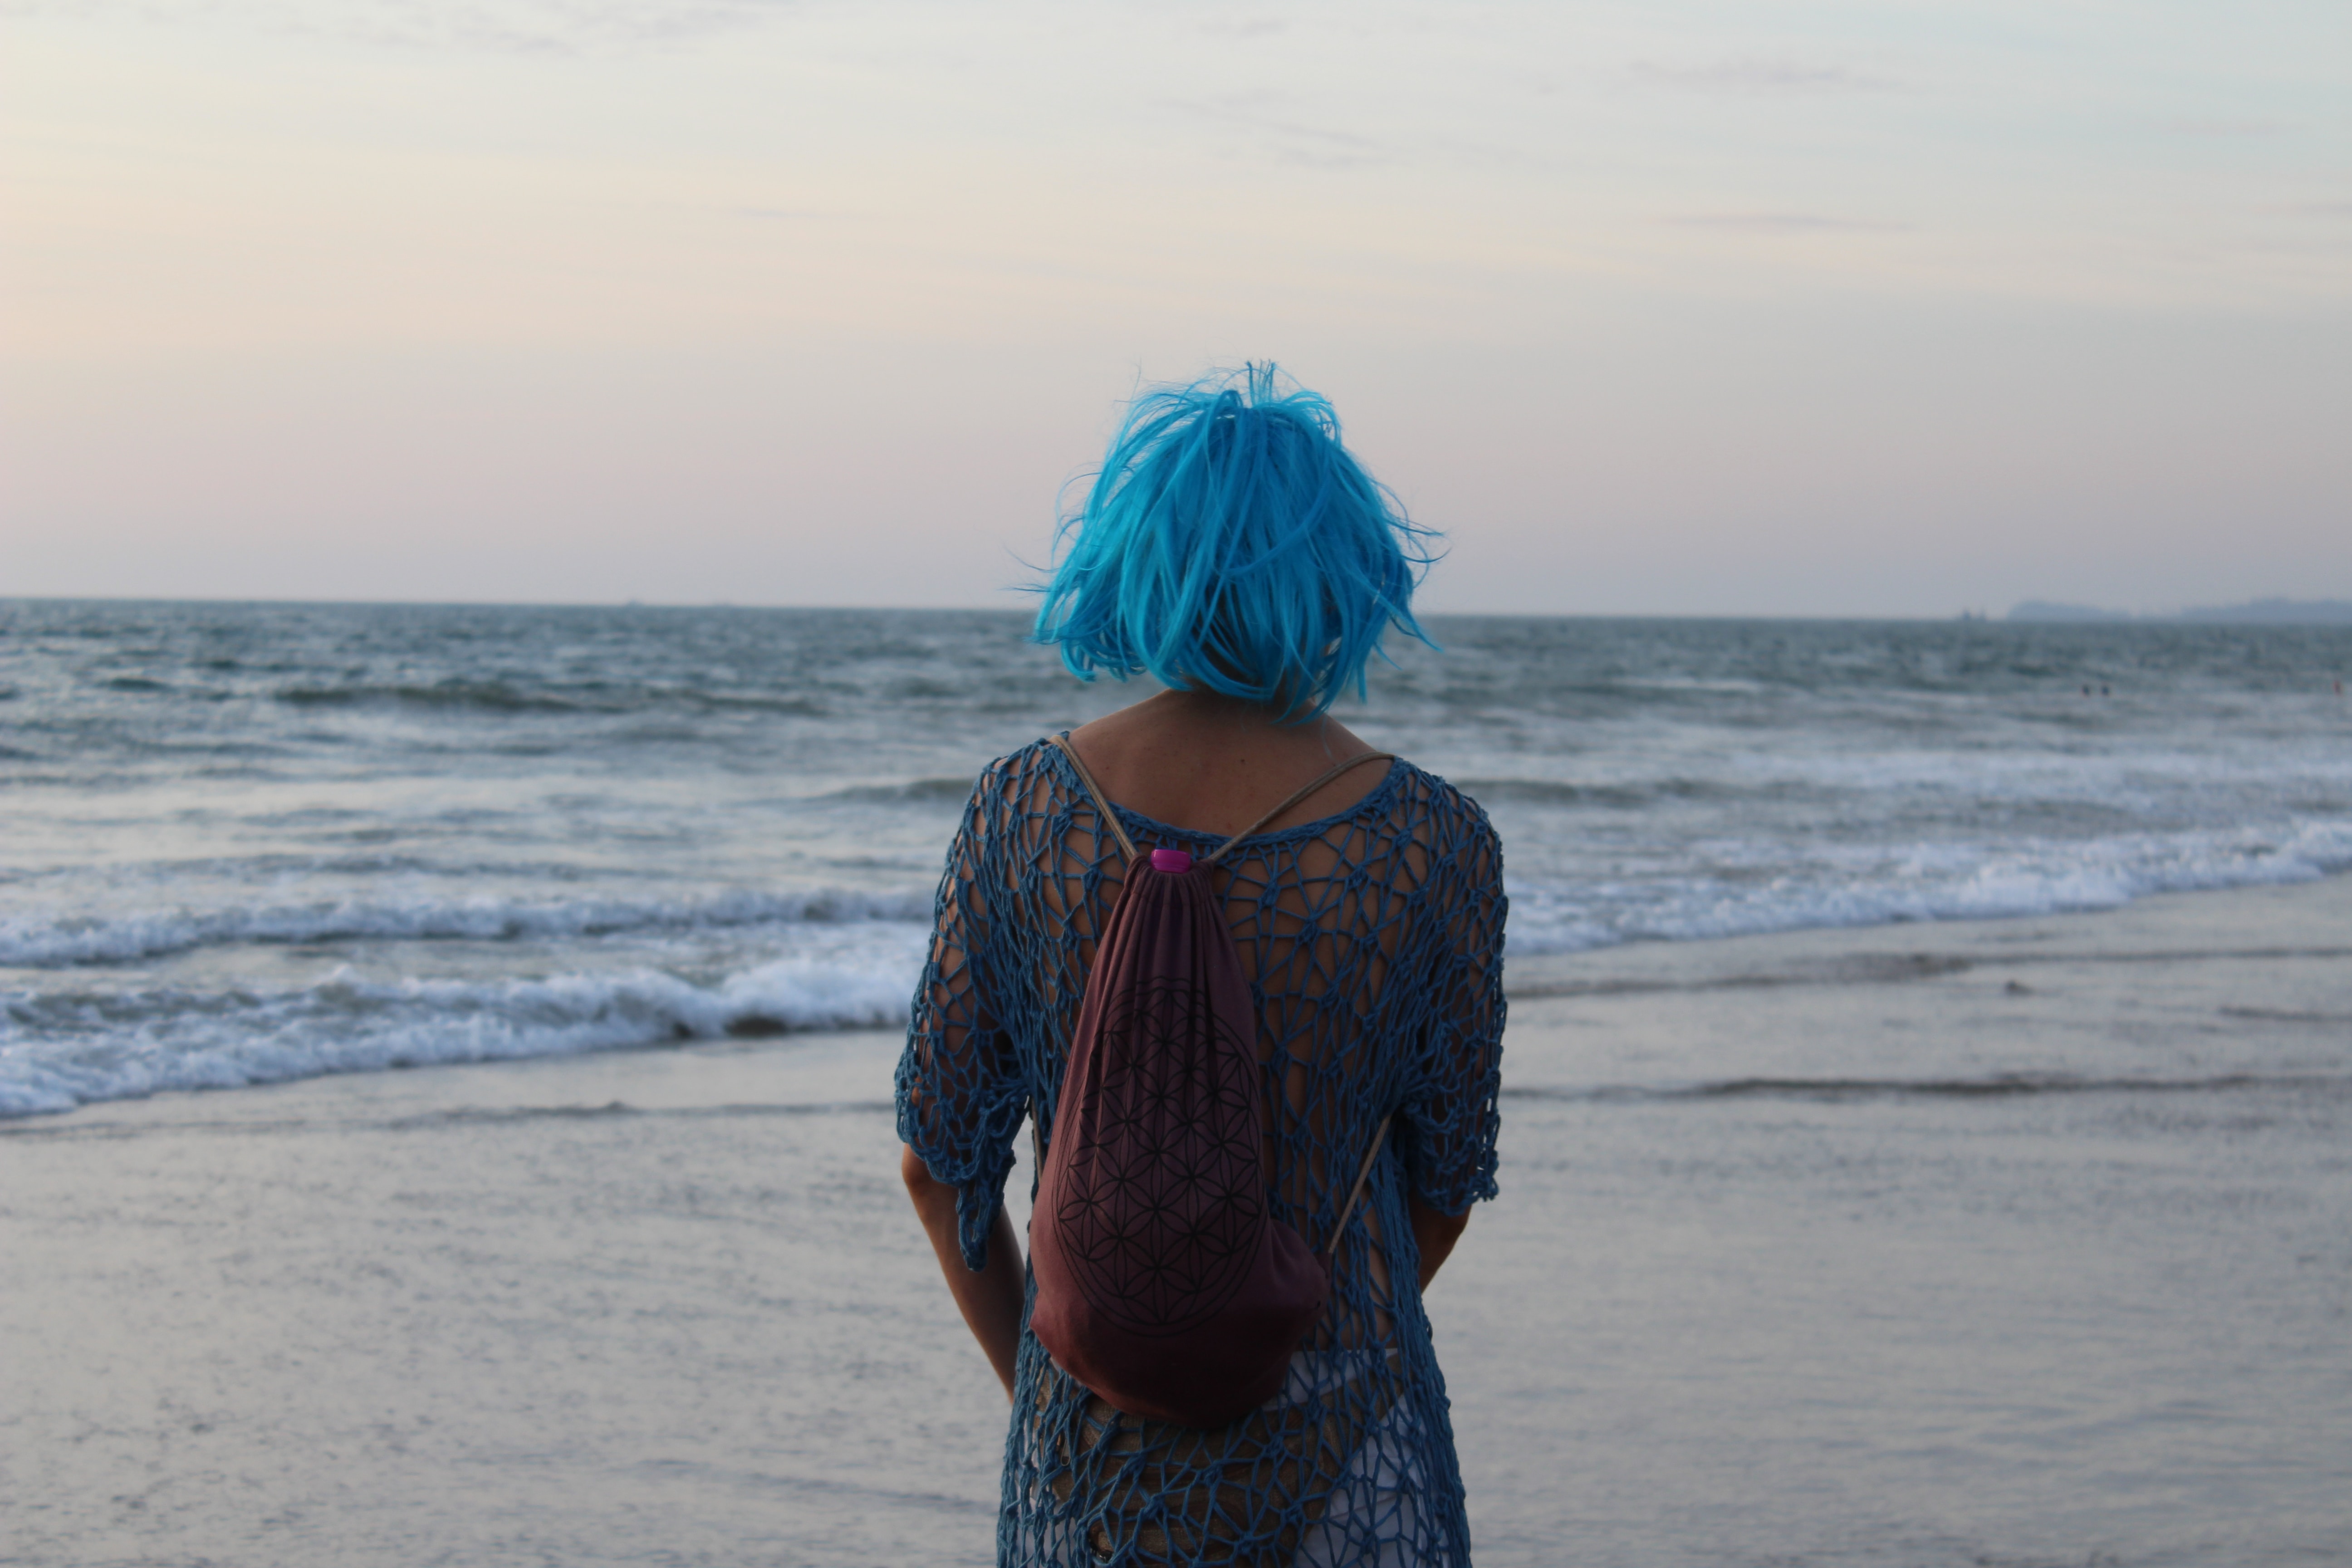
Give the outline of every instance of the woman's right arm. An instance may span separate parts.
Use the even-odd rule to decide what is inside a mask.
[[[990,1227],[985,1268],[976,1271],[966,1266],[959,1240],[958,1189],[935,1179],[913,1147],[902,1147],[901,1173],[950,1290],[962,1316],[1012,1398],[1025,1285],[1019,1244],[1008,1215],[1001,1202],[995,1208]]]

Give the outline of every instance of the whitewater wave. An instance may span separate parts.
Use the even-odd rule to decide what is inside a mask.
[[[0,1117],[21,1117],[163,1091],[240,1087],[329,1074],[636,1048],[681,1041],[903,1026],[929,935],[929,900],[904,895],[809,893],[728,895],[698,901],[434,902],[257,910],[6,932],[21,964],[28,950],[50,960],[39,983],[0,994]],[[1948,846],[1904,857],[1897,868],[1929,887],[1889,881],[1801,886],[1782,877],[1741,889],[1722,883],[1513,887],[1513,951],[1564,951],[1652,937],[1688,940],[1753,931],[2107,907],[2149,892],[2309,879],[2352,864],[2352,824],[2311,826],[2267,841],[2247,835],[2117,840],[1987,856]],[[372,978],[345,964],[302,985],[156,985],[91,962],[200,942],[325,941],[333,936],[573,936],[655,925],[711,927],[774,921],[786,953],[708,980],[647,967],[506,979]],[[1720,1092],[1871,1095],[1892,1091],[1878,1081],[1799,1085],[1760,1079]],[[1981,1089],[1927,1087],[1938,1093],[2008,1093],[2070,1086],[2007,1079]],[[1890,962],[1927,973],[1916,958]]]
[[[698,899],[587,899],[537,900],[498,898],[325,900],[205,910],[184,909],[137,910],[100,915],[24,913],[0,917],[0,966],[47,968],[133,962],[209,947],[250,943],[280,944],[373,940],[420,941],[505,941],[598,936],[634,931],[712,930],[769,923],[927,922],[932,910],[929,894],[828,889],[784,892],[737,890]]]
[[[1898,847],[1827,847],[1807,855],[1786,845],[1717,845],[1717,867],[1707,874],[1510,879],[1509,952],[1523,956],[1572,952],[1642,941],[1701,941],[1795,930],[2037,915],[2112,909],[2151,894],[2304,881],[2352,868],[2352,823],[2320,820],[2270,833],[2252,828],[2000,844],[1929,843]],[[103,913],[26,911],[0,917],[0,967],[47,969],[132,963],[215,947],[372,941],[543,941],[650,932],[685,933],[766,925],[925,924],[933,911],[928,891],[831,888],[780,891],[737,889],[701,897],[532,899],[491,896],[321,900],[211,909],[151,908]]]
[[[1640,941],[1700,941],[1799,930],[2030,916],[2110,910],[2150,895],[2308,881],[2352,868],[2352,822],[2306,822],[2273,834],[2252,829],[2118,836],[2081,841],[2033,841],[2011,845],[1927,844],[1890,849],[1854,847],[1822,851],[1813,868],[1743,881],[1727,870],[1710,876],[1562,883],[1511,879],[1507,951],[1521,957],[1580,952]],[[1765,863],[1790,858],[1777,850],[1753,857]]]
[[[904,1026],[929,931],[922,928],[879,928],[858,952],[777,959],[705,984],[652,970],[485,982],[442,980],[363,981],[342,970],[311,985],[203,992],[166,987],[128,992],[23,992],[0,999],[0,1118],[25,1117],[164,1091],[235,1088],[333,1074],[579,1054],[706,1039]]]

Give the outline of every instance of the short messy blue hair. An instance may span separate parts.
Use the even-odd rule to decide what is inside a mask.
[[[1274,706],[1294,722],[1321,715],[1347,689],[1364,694],[1366,668],[1389,628],[1434,647],[1410,612],[1411,595],[1432,562],[1434,533],[1412,522],[1392,493],[1370,478],[1341,444],[1339,421],[1326,398],[1281,379],[1270,363],[1142,394],[1132,402],[1080,509],[1064,515],[1055,539],[1059,561],[1042,587],[1034,639],[1058,646],[1065,667],[1083,680],[1148,673],[1172,689],[1205,689]]]

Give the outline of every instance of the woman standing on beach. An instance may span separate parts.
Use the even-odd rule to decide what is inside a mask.
[[[997,1541],[1001,1564],[1468,1564],[1469,1541],[1449,1415],[1421,1296],[1465,1226],[1471,1203],[1495,1194],[1504,900],[1499,845],[1481,809],[1439,779],[1397,759],[1381,765],[1327,710],[1362,677],[1387,628],[1421,638],[1408,605],[1426,538],[1343,449],[1328,404],[1308,392],[1278,390],[1270,367],[1137,400],[1067,536],[1037,625],[1079,679],[1150,673],[1169,689],[1052,742],[1041,741],[992,764],[978,783],[950,850],[936,908],[937,930],[897,1078],[903,1173],[960,1309],[1013,1399]],[[1095,948],[1127,873],[1122,841],[1206,857],[1246,828],[1211,873],[1255,1005],[1269,1215],[1318,1251],[1339,1226],[1326,1304],[1274,1398],[1230,1425],[1206,1430],[1123,1414],[1057,1366],[1027,1327],[1034,1294],[1002,1196],[1021,1121],[1033,1113],[1046,1145]],[[1366,759],[1261,823],[1276,803],[1350,759]],[[1340,1225],[1360,1167],[1376,1149],[1361,1201]]]

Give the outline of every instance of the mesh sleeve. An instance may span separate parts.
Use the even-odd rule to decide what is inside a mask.
[[[1461,848],[1462,878],[1445,911],[1446,928],[1428,975],[1432,1003],[1412,1086],[1399,1111],[1408,1135],[1407,1157],[1412,1197],[1443,1214],[1460,1215],[1475,1202],[1496,1196],[1501,1046],[1506,1016],[1502,954],[1507,900],[1503,890],[1500,844],[1481,813],[1470,806],[1472,840]]]
[[[959,1239],[963,1260],[974,1271],[986,1267],[988,1229],[1013,1163],[1013,1143],[1026,1109],[1028,1092],[1012,1043],[985,1004],[981,983],[989,925],[990,795],[997,782],[993,770],[977,786],[951,845],[935,903],[935,928],[929,957],[913,996],[908,1037],[895,1075],[898,1134],[922,1160],[934,1179],[958,1188]]]

